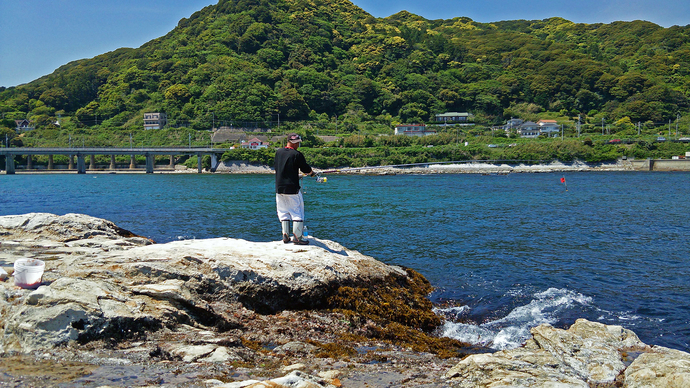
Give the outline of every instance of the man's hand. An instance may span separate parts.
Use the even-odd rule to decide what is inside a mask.
[[[307,175],[311,177],[312,177],[316,175],[316,173],[313,168],[312,171]]]

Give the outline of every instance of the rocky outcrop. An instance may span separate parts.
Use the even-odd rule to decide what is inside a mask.
[[[275,172],[273,168],[269,166],[255,163],[251,163],[244,161],[235,160],[233,161],[221,161],[214,172],[221,173],[230,173],[253,174],[274,174]]]
[[[595,387],[690,387],[690,354],[659,347],[651,347],[641,342],[633,332],[616,325],[606,325],[580,319],[567,330],[557,329],[545,324],[532,329],[532,338],[522,347],[490,354],[481,354],[468,356],[445,374],[453,387],[482,387],[499,386],[544,387],[551,386],[579,388]]]
[[[35,240],[45,241],[64,242],[75,240],[86,239],[98,236],[112,239],[138,237],[132,233],[119,227],[110,221],[81,214],[67,214],[63,216],[57,216],[47,213],[28,213],[30,214],[4,216],[0,217],[0,238],[6,242],[19,242]],[[151,241],[136,241],[136,244],[147,244]]]
[[[0,302],[4,329],[0,350],[26,352],[76,341],[81,343],[107,338],[114,340],[144,336],[149,332],[182,324],[207,327],[225,331],[238,327],[237,319],[229,307],[235,302],[250,310],[261,313],[336,307],[344,290],[367,288],[378,285],[401,290],[401,296],[414,280],[404,268],[387,265],[330,241],[311,239],[310,246],[300,246],[279,242],[252,242],[228,238],[178,241],[165,244],[153,244],[104,220],[81,215],[28,214],[0,217],[3,250],[0,259],[7,268],[19,257],[42,259],[47,263],[43,283],[37,290],[25,290],[14,287],[11,281],[0,283]],[[421,289],[416,299],[423,299],[427,290]],[[430,305],[423,306],[431,314]]]
[[[624,376],[625,386],[629,388],[671,388],[690,387],[690,356],[688,353],[662,347],[654,347],[651,351],[640,355],[635,360],[625,371]]]

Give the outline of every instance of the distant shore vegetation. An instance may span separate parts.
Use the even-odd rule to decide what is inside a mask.
[[[211,129],[229,127],[245,132],[284,134],[289,130],[336,137],[305,147],[318,165],[347,165],[473,158],[489,159],[568,160],[576,158],[594,162],[620,157],[670,157],[684,154],[683,143],[672,142],[690,134],[690,25],[666,28],[644,21],[579,24],[560,18],[479,23],[465,17],[433,21],[404,11],[386,18],[375,18],[346,0],[304,2],[281,0],[222,0],[183,19],[167,34],[135,49],[123,48],[91,58],[67,63],[51,74],[24,85],[0,89],[0,145],[5,146],[196,146],[211,145]],[[448,112],[470,112],[473,128],[441,128],[435,136],[407,141],[392,135],[395,125],[409,123],[437,124],[436,115]],[[563,126],[564,139],[525,139],[495,130],[514,117],[529,121],[551,118]],[[143,131],[143,117],[146,112],[163,112],[168,117],[163,130]],[[31,130],[17,132],[18,120]],[[668,142],[655,141],[664,135]]]
[[[245,140],[257,136],[270,139],[267,147],[256,150],[241,148],[241,142],[211,143],[212,133],[207,131],[197,131],[189,128],[153,130],[102,129],[98,130],[84,129],[73,131],[54,129],[36,129],[13,138],[12,147],[71,147],[76,149],[88,147],[146,148],[150,147],[215,148],[226,150],[222,157],[224,161],[238,161],[272,166],[275,148],[284,146],[284,131],[301,133],[304,139],[301,149],[313,166],[320,168],[335,168],[478,160],[493,161],[511,161],[535,164],[539,163],[581,161],[590,163],[609,162],[623,158],[638,159],[670,159],[674,157],[684,158],[686,152],[690,151],[690,136],[674,133],[675,127],[651,127],[644,130],[611,134],[582,131],[579,136],[572,129],[557,137],[520,138],[517,134],[486,127],[440,127],[436,135],[417,137],[378,132],[338,134],[307,129],[304,125],[286,124],[280,132],[256,133],[240,133]],[[47,156],[33,157],[36,165],[47,164]],[[159,157],[159,163],[167,163],[167,157]],[[190,166],[196,167],[196,160],[189,160]],[[107,163],[106,156],[100,156],[102,163]],[[206,160],[204,166],[210,166],[210,160]]]

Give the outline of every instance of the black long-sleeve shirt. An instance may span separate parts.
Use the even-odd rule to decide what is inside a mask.
[[[305,174],[311,173],[312,169],[307,163],[303,154],[295,149],[285,147],[278,149],[275,155],[276,193],[281,194],[297,194],[300,189],[299,171]]]

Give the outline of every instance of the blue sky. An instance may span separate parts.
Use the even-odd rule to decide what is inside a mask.
[[[217,4],[216,0],[0,0],[0,86],[7,87],[29,82],[54,71],[58,67],[76,59],[89,58],[123,47],[138,47],[150,40],[164,35],[175,27],[179,20],[208,5]],[[450,0],[354,0],[353,3],[376,17],[385,17],[403,10],[431,19],[447,19],[464,15],[478,22],[524,19],[533,20],[558,16],[579,23],[608,23],[615,21],[647,20],[665,27],[690,24],[690,0],[597,0],[571,1],[549,0],[484,0],[480,1]]]

